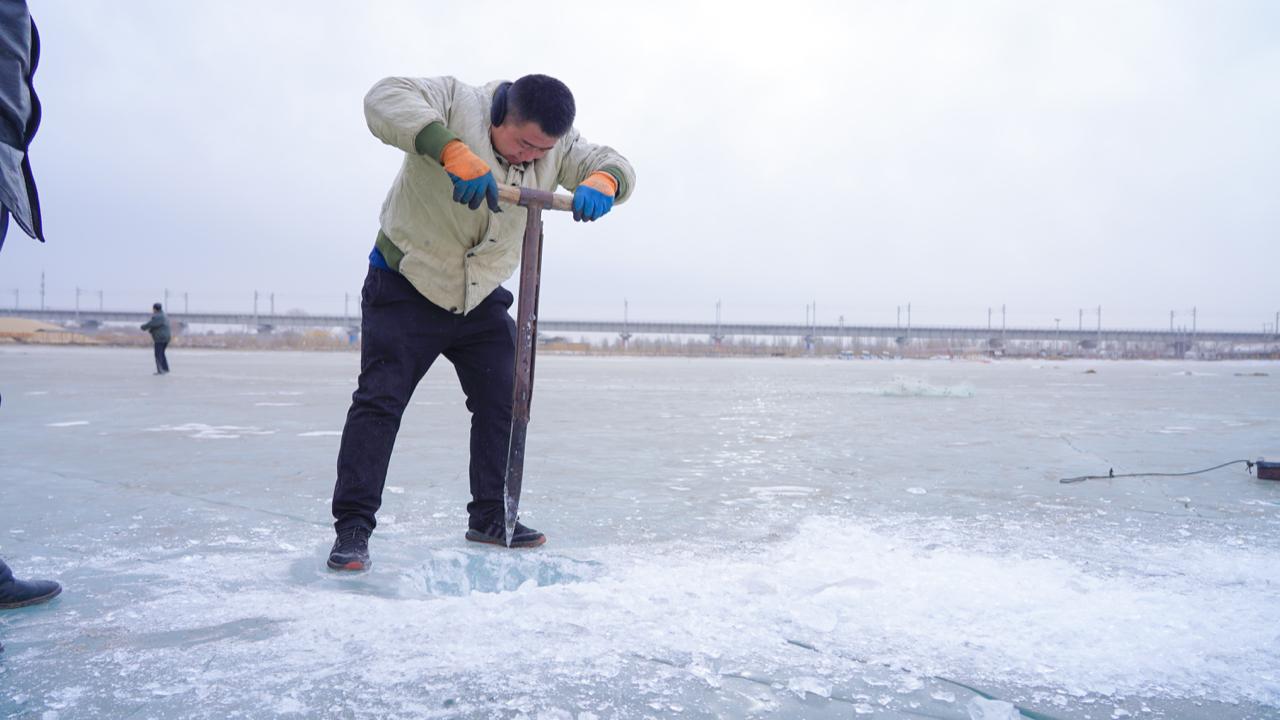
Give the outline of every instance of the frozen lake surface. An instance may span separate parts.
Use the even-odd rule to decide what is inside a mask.
[[[840,717],[1010,718],[1017,703],[1031,718],[1260,718],[1280,716],[1280,483],[1256,480],[1239,465],[1196,477],[1115,479],[1063,485],[1058,478],[1087,474],[1192,470],[1239,458],[1280,457],[1280,367],[1273,363],[853,361],[540,357],[529,435],[523,518],[550,537],[540,550],[514,551],[465,544],[467,418],[451,367],[440,361],[405,414],[367,574],[332,575],[323,564],[332,538],[328,512],[338,440],[359,363],[356,354],[169,351],[173,375],[153,378],[150,349],[11,347],[0,349],[0,551],[20,577],[58,578],[65,593],[49,605],[0,613],[0,716],[43,718],[567,718]]]

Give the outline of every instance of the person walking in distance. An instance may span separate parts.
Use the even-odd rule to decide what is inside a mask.
[[[156,368],[155,376],[169,373],[169,367],[165,353],[166,348],[171,339],[171,333],[169,323],[160,303],[155,303],[152,307],[153,313],[149,321],[141,325],[141,329],[150,332],[154,345],[154,353]]]

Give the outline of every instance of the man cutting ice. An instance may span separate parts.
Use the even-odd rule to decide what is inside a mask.
[[[586,142],[573,127],[575,104],[570,90],[560,81],[544,75],[527,75],[515,81],[472,86],[451,78],[388,78],[376,83],[365,98],[365,119],[376,138],[405,152],[404,161],[383,204],[378,232],[362,294],[361,372],[342,434],[332,506],[337,536],[328,559],[330,569],[359,571],[369,566],[368,539],[374,528],[395,437],[413,389],[441,354],[453,364],[471,412],[469,526],[465,536],[468,541],[505,545],[503,483],[512,419],[515,325],[508,312],[514,296],[500,285],[518,267],[526,214],[502,211],[498,204],[498,183],[548,190],[561,186],[574,192],[574,220],[594,222],[630,195],[636,180],[629,161],[611,148]],[[511,548],[543,545],[545,535],[516,522]]]

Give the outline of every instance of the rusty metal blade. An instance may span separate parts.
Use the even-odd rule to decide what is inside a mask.
[[[512,421],[506,471],[504,478],[504,518],[505,542],[509,548],[514,533],[522,487],[526,436],[530,413],[537,332],[537,322],[543,230],[541,216],[543,205],[532,197],[522,198],[521,204],[527,204],[528,216],[522,250],[521,268],[516,327],[515,370]]]

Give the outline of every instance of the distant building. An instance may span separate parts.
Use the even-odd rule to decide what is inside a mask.
[[[82,334],[70,331],[62,327],[24,318],[0,317],[0,344],[22,343],[27,344],[79,344],[92,345],[101,344],[97,340]]]

